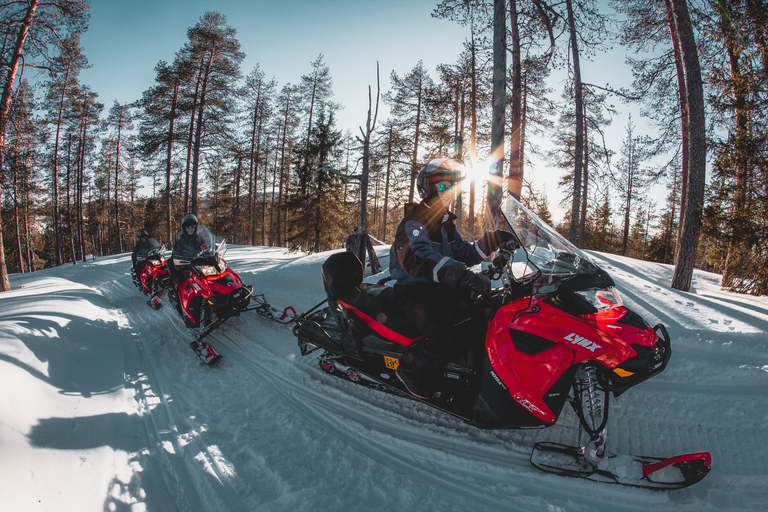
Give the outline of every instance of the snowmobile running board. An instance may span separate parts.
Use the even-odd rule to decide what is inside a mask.
[[[618,454],[605,455],[596,466],[580,448],[552,442],[540,442],[535,444],[530,459],[533,466],[544,471],[566,476],[577,477],[600,482],[613,483],[655,490],[670,490],[684,488],[700,481],[708,474],[711,468],[711,453],[702,452],[680,455],[664,459],[660,458]]]

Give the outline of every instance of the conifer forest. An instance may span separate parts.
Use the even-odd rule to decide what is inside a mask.
[[[416,174],[431,157],[457,156],[471,166],[490,160],[489,178],[467,180],[453,210],[464,239],[473,240],[498,225],[498,206],[503,195],[513,194],[578,247],[675,265],[672,287],[688,291],[694,267],[721,274],[724,289],[759,295],[768,294],[768,10],[765,0],[437,0],[431,15],[470,29],[462,52],[452,61],[427,70],[414,47],[413,69],[380,69],[391,85],[361,83],[369,92],[369,109],[359,113],[360,133],[342,132],[335,119],[345,100],[334,95],[333,75],[318,44],[318,55],[292,83],[276,83],[271,69],[242,69],[246,49],[225,16],[215,11],[202,13],[175,54],[154,57],[154,84],[128,104],[105,98],[79,78],[89,64],[79,39],[88,29],[90,3],[85,0],[1,0],[0,28],[3,32],[0,119],[1,224],[0,291],[9,290],[7,275],[131,251],[142,228],[170,248],[184,214],[190,212],[229,243],[279,247],[311,253],[343,247],[350,234],[364,231],[379,242],[391,243],[406,203],[420,200],[414,186]],[[632,69],[632,87],[613,87],[609,78],[594,84],[580,72],[585,62],[596,59],[608,45],[621,46]],[[563,202],[553,205],[539,184],[534,158],[557,170]],[[639,134],[637,117],[622,126],[611,123],[618,104],[634,105],[655,132]],[[622,147],[607,147],[606,131],[623,133]],[[662,184],[668,192],[664,201],[651,201],[649,189]],[[568,77],[553,89],[552,73]]]

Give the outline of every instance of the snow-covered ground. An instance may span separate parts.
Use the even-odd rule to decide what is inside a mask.
[[[719,291],[719,276],[696,271],[692,294],[669,289],[672,267],[597,253],[593,258],[613,275],[626,303],[652,323],[664,322],[672,337],[673,355],[666,371],[612,401],[608,443],[613,450],[655,456],[710,450],[714,469],[703,481],[687,489],[669,492],[648,491],[545,474],[528,463],[532,444],[540,439],[574,443],[576,419],[568,407],[554,428],[530,431],[483,431],[417,403],[358,386],[321,372],[314,354],[302,358],[289,328],[249,312],[228,322],[210,338],[224,358],[216,368],[204,367],[188,346],[191,337],[171,307],[152,311],[129,277],[130,258],[128,254],[11,277],[12,291],[0,295],[0,509],[6,512],[49,511],[253,511],[382,510],[681,511],[766,510],[768,488],[768,300]],[[275,306],[307,310],[324,298],[319,269],[327,254],[304,256],[273,248],[230,246],[227,261]]]

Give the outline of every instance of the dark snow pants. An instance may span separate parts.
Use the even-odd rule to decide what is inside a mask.
[[[416,375],[421,379],[430,377],[446,363],[448,359],[469,346],[470,340],[455,326],[472,315],[472,306],[468,300],[466,291],[435,283],[429,284],[395,285],[394,290],[396,299],[403,315],[410,321],[424,334],[425,338],[413,344],[407,349],[400,362],[404,370]]]

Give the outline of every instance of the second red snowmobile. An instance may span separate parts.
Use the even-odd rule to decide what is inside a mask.
[[[665,369],[671,356],[671,342],[664,325],[649,326],[638,314],[624,306],[611,277],[580,251],[513,198],[508,198],[501,209],[515,240],[499,250],[488,273],[502,284],[476,303],[465,318],[457,318],[456,329],[468,338],[467,351],[455,355],[432,380],[439,392],[423,402],[458,417],[477,427],[491,429],[527,429],[554,426],[566,403],[571,405],[580,423],[578,446],[536,442],[531,458],[532,465],[546,471],[589,479],[657,489],[683,488],[700,480],[710,471],[711,457],[707,451],[668,458],[655,458],[616,454],[606,449],[606,430],[610,395],[615,397]],[[421,334],[403,318],[394,299],[393,287],[364,283],[362,265],[354,254],[346,252],[333,254],[322,267],[328,306],[318,309],[323,303],[298,317],[294,330],[303,356],[322,348],[319,364],[324,371],[373,387],[417,400],[394,375],[406,347],[421,340]]]
[[[209,343],[203,341],[210,333],[228,319],[238,316],[248,308],[252,295],[252,287],[244,285],[239,275],[229,267],[223,257],[226,250],[226,242],[222,239],[218,241],[211,231],[202,224],[197,227],[201,243],[192,251],[174,249],[171,269],[176,285],[173,293],[168,296],[187,327],[194,329],[195,339],[190,345],[203,362],[210,364],[218,361],[221,357]]]
[[[132,277],[135,285],[148,297],[147,304],[156,309],[160,309],[161,305],[158,299],[169,289],[173,289],[173,285],[166,260],[163,254],[165,250],[165,245],[150,249],[148,252],[135,255],[136,263],[132,269]],[[136,267],[140,267],[137,273]]]

